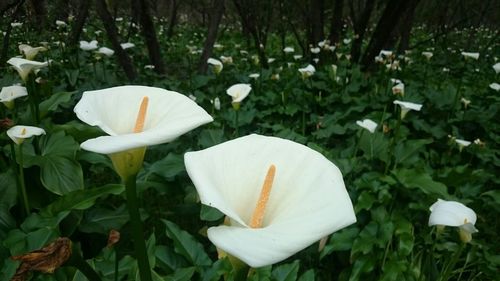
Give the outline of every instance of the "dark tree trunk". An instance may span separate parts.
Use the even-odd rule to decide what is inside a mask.
[[[113,19],[110,13],[107,8],[105,0],[96,0],[96,9],[98,14],[102,21],[107,33],[109,39],[116,53],[118,61],[125,73],[130,82],[134,81],[137,77],[137,74],[130,58],[126,52],[121,48],[120,41],[118,31],[116,27]]]
[[[139,15],[139,20],[141,27],[142,34],[145,40],[149,55],[150,63],[155,66],[155,72],[161,74],[165,74],[165,69],[161,53],[161,49],[157,38],[153,22],[151,18],[149,5],[147,0],[132,0],[133,8],[137,10]]]
[[[38,31],[43,31],[46,20],[47,14],[47,10],[45,0],[31,0],[30,2],[32,7],[35,14],[35,21],[37,28]]]
[[[420,1],[418,0],[410,0],[406,1],[394,0],[389,0],[380,19],[379,20],[372,36],[365,52],[362,58],[361,63],[364,69],[368,69],[373,66],[374,61],[374,57],[379,53],[382,48],[393,36],[398,24],[400,23],[401,15],[404,15],[408,7],[415,1]]]
[[[342,20],[344,5],[344,0],[335,0],[330,30],[329,39],[332,45],[333,44],[337,43],[340,41],[340,37],[342,28]]]
[[[324,38],[324,25],[323,21],[324,13],[324,4],[323,0],[310,0],[310,10],[311,32],[310,44],[316,46],[318,42],[322,41]]]
[[[173,36],[174,32],[174,28],[177,22],[177,14],[178,8],[180,3],[175,0],[171,0],[169,7],[169,21],[167,31],[167,38],[171,38]]]
[[[58,0],[55,10],[55,16],[57,20],[62,20],[66,22],[69,14],[69,7],[70,1],[64,0]]]
[[[90,8],[92,1],[90,0],[80,0],[79,3],[78,9],[78,13],[72,29],[72,33],[70,38],[70,42],[72,46],[77,45],[81,35],[84,26],[89,13]]]
[[[217,34],[220,22],[224,13],[225,7],[224,0],[215,0],[212,7],[211,11],[209,15],[209,25],[207,35],[204,45],[203,51],[201,55],[200,60],[198,64],[198,72],[202,74],[206,72],[208,67],[207,62],[208,58],[212,55],[213,47],[217,37]]]
[[[352,61],[358,63],[361,54],[361,50],[362,44],[368,23],[375,5],[375,0],[367,0],[364,8],[359,17],[355,19],[355,15],[354,8],[351,1],[351,15],[354,22],[354,27],[355,37],[352,46],[351,53]]]
[[[2,49],[0,60],[0,65],[4,65],[7,60],[10,40],[10,35],[12,31],[12,27],[10,23],[14,22],[18,16],[21,12],[23,4],[24,4],[25,0],[20,0],[4,6],[2,11],[1,12],[2,17],[7,11],[13,8],[15,8],[15,9],[12,14],[11,20],[7,26],[7,30],[5,31],[5,35],[3,36]]]
[[[409,44],[412,27],[413,27],[414,17],[418,1],[411,1],[411,3],[407,10],[402,22],[400,25],[400,40],[398,48],[398,52],[401,53],[403,52],[409,48]]]

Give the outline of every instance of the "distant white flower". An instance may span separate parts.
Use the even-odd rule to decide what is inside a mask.
[[[320,53],[321,49],[317,47],[313,47],[315,48],[310,48],[311,53],[316,54]]]
[[[98,47],[98,41],[94,40],[90,41],[90,42],[82,40],[81,42],[80,40],[80,49],[84,50],[85,51],[89,51],[96,50]]]
[[[461,52],[461,54],[465,59],[470,58],[475,60],[479,60],[478,59],[480,55],[479,53],[475,52]]]
[[[347,39],[343,39],[343,43],[346,45],[350,44],[352,40],[353,39],[345,38]]]
[[[23,59],[15,57],[8,60],[7,63],[13,66],[19,74],[22,80],[25,81],[30,73],[33,71],[36,71],[41,68],[48,66],[49,62],[41,62]]]
[[[214,107],[216,110],[220,110],[221,108],[221,103],[219,97],[216,97],[213,102],[214,106]]]
[[[374,133],[376,129],[377,125],[378,124],[370,119],[365,119],[361,121],[357,120],[356,123],[357,125],[369,131],[371,132],[369,133]]]
[[[428,51],[424,51],[423,53],[422,51],[422,54],[425,58],[429,60],[431,57],[432,59],[433,53]]]
[[[233,58],[230,56],[221,56],[219,57],[222,63],[225,64],[233,64]]]
[[[248,51],[244,50],[240,50],[240,54],[243,55],[248,55]]]
[[[261,76],[260,75],[259,73],[253,73],[249,75],[249,78],[256,79],[257,79]]]
[[[405,87],[404,83],[400,83],[402,82],[399,83],[392,87],[392,90],[393,94],[397,95],[404,96],[405,91]]]
[[[218,74],[222,71],[223,67],[223,66],[222,62],[218,60],[213,58],[209,58],[207,61],[207,63],[213,66],[214,72],[214,73]]]
[[[422,107],[422,104],[418,104],[410,102],[405,102],[397,100],[396,100],[392,103],[399,105],[401,108],[401,119],[403,119],[407,113],[411,110],[418,111],[420,111]]]
[[[500,73],[500,62],[498,63],[496,63],[496,64],[492,66],[495,71],[497,74]]]
[[[276,59],[274,58],[268,58],[267,63],[269,63],[269,64],[274,62]]]
[[[145,64],[144,69],[148,69],[151,70],[155,68],[155,66],[153,65],[146,65]]]
[[[379,56],[386,57],[391,57],[393,54],[393,52],[388,50],[381,50],[379,54]]]
[[[381,56],[379,55],[375,57],[374,60],[376,63],[380,63],[380,64],[385,62],[384,58]]]
[[[119,22],[123,21],[123,18],[122,17],[118,17],[114,20],[117,22]]]
[[[31,126],[17,125],[7,130],[7,134],[11,140],[15,142],[18,145],[23,144],[24,140],[32,137],[41,135],[45,133],[44,129],[36,127]]]
[[[56,20],[55,24],[59,27],[63,27],[67,26],[66,22],[60,20]]]
[[[443,67],[442,71],[444,72],[448,72],[451,70],[449,68]]]
[[[304,68],[299,68],[298,70],[301,74],[303,79],[311,77],[316,71],[315,67],[312,65],[310,64]]]
[[[397,84],[403,83],[402,82],[402,81],[398,79],[394,78],[391,78],[390,81],[394,84],[392,85]]]
[[[40,51],[44,51],[48,50],[44,47],[32,47],[29,45],[24,44],[20,44],[18,47],[20,52],[24,55],[27,60],[33,60]]]
[[[20,97],[27,96],[28,94],[27,90],[25,87],[17,85],[13,85],[13,86],[2,87],[2,89],[0,93],[0,102],[4,103],[4,104],[7,108],[12,109],[14,106],[14,100]]]
[[[121,43],[120,45],[124,50],[127,49],[135,47],[135,44],[134,44],[130,42],[125,42],[127,43]]]
[[[222,45],[217,43],[213,45],[214,49],[219,50],[221,50],[225,47]]]
[[[459,146],[459,150],[462,151],[464,147],[470,146],[471,142],[466,140],[460,139],[455,139],[455,141],[458,145]]]
[[[315,64],[318,64],[319,60],[319,58],[314,58],[313,61]]]
[[[195,98],[197,97],[191,94],[188,96],[191,100],[196,101],[197,98]]]
[[[228,95],[232,97],[232,102],[233,106],[239,106],[242,100],[246,98],[249,94],[251,90],[252,89],[250,84],[245,84],[239,83],[241,84],[236,84],[227,89],[226,92]],[[240,107],[236,108],[234,109],[240,109],[238,108]]]
[[[272,74],[271,79],[272,80],[279,80],[280,78],[280,77],[279,73],[275,73],[277,74]]]
[[[461,240],[465,243],[470,242],[472,238],[471,234],[479,231],[474,226],[476,222],[477,217],[474,211],[463,204],[455,201],[447,201],[439,199],[430,207],[431,215],[430,213],[429,222],[428,221],[429,226],[437,225],[438,226],[447,226],[458,227],[460,235]]]
[[[24,24],[20,22],[12,22],[11,25],[11,27],[15,28],[20,27]]]
[[[461,103],[463,104],[466,109],[468,106],[471,102],[471,101],[463,97],[461,99]]]
[[[98,53],[101,54],[102,54],[108,57],[112,56],[114,54],[114,50],[111,49],[106,47],[101,47],[100,49],[99,47]]]
[[[491,83],[489,86],[490,88],[496,91],[500,91],[500,84],[499,84],[495,82],[496,83]]]
[[[300,60],[302,57],[302,55],[295,55],[292,57],[296,60]]]
[[[286,53],[291,53],[295,52],[295,49],[292,47],[286,47],[282,50]]]

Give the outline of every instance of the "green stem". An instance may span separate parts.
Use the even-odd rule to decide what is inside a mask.
[[[73,254],[68,264],[69,265],[76,267],[88,280],[96,281],[100,281],[102,280],[95,270],[85,261],[79,253],[77,254]]]
[[[136,188],[136,175],[132,175],[124,180],[126,188],[127,205],[130,217],[130,221],[132,226],[132,236],[134,244],[135,252],[138,264],[140,277],[140,281],[152,281],[151,269],[147,253],[143,227],[139,212],[138,203],[137,193]]]
[[[235,128],[235,137],[239,137],[239,109],[237,110],[235,110],[235,120],[234,118],[235,124],[234,123]]]
[[[246,281],[248,277],[249,270],[249,266],[237,258],[230,255],[228,255],[229,260],[233,268],[232,271],[232,277],[234,278],[230,279],[226,278],[227,280],[242,281]]]
[[[451,258],[449,263],[448,263],[444,269],[444,271],[439,280],[441,281],[445,281],[449,280],[450,276],[450,275],[458,260],[465,246],[465,243],[461,243],[459,247]]]
[[[17,155],[19,171],[18,175],[19,181],[19,188],[21,192],[21,201],[23,205],[26,215],[27,217],[30,213],[30,207],[25,185],[24,174],[23,160],[22,143],[17,146],[18,147],[18,151]]]

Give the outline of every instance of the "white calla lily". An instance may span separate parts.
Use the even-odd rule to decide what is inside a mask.
[[[90,42],[81,40],[83,41],[80,41],[80,49],[84,50],[85,51],[89,51],[96,50],[98,47],[98,41],[94,40],[90,41]]]
[[[235,104],[239,104],[241,101],[247,97],[252,89],[250,84],[246,84],[240,83],[241,84],[236,84],[227,89],[226,92],[228,95],[232,97],[232,101],[233,105]]]
[[[295,52],[295,49],[292,47],[286,46],[288,47],[286,47],[282,50],[286,53],[291,53]]]
[[[394,95],[397,95],[404,96],[405,90],[405,85],[400,80],[399,82],[401,83],[398,83],[394,86],[392,87],[392,91]]]
[[[474,211],[463,204],[455,201],[447,201],[439,199],[430,207],[431,213],[429,219],[429,226],[438,225],[446,226],[459,227],[460,232],[460,236],[463,242],[471,242],[471,234],[479,231],[474,226],[476,222],[477,217]]]
[[[399,105],[401,109],[401,119],[403,119],[407,113],[411,110],[420,111],[423,105],[410,102],[405,102],[397,100],[396,100],[392,103]]]
[[[222,71],[223,67],[223,66],[222,62],[218,60],[213,58],[209,58],[207,61],[207,63],[213,66],[214,70],[215,73],[218,74]]]
[[[355,222],[356,218],[351,201],[345,187],[340,170],[321,154],[303,145],[285,139],[255,135],[248,135],[201,151],[185,153],[186,169],[198,192],[202,203],[216,208],[227,216],[228,225],[222,225],[208,228],[208,238],[221,250],[241,260],[252,267],[261,267],[281,261],[328,235]]]
[[[361,127],[369,131],[371,132],[369,133],[374,133],[378,125],[377,124],[377,123],[370,119],[365,119],[361,121],[360,120],[356,121],[356,124]]]
[[[123,50],[135,47],[135,44],[134,44],[130,42],[125,42],[127,43],[121,43],[120,45]]]
[[[493,84],[492,82],[489,86],[490,88],[496,91],[500,91],[500,84],[499,84],[495,82]]]
[[[12,141],[13,141],[18,145],[23,144],[24,140],[30,138],[34,136],[38,136],[44,134],[45,134],[45,130],[41,128],[37,127],[20,125],[17,125],[7,130],[7,134]]]
[[[100,54],[104,55],[108,57],[112,56],[114,54],[114,50],[111,49],[106,47],[102,47],[100,48],[99,48],[97,52]]]
[[[478,60],[480,55],[479,53],[475,52],[461,52],[461,55],[466,59],[470,58],[476,60]]]
[[[48,61],[44,62],[42,62],[34,61],[16,57],[10,59],[6,62],[8,63],[14,67],[19,74],[22,80],[25,81],[30,73],[44,67],[48,66],[49,62]]]
[[[496,63],[496,64],[492,66],[495,72],[495,73],[499,74],[497,73],[500,73],[500,62]]]
[[[304,68],[299,68],[298,70],[301,74],[303,79],[305,79],[311,77],[316,71],[315,67],[312,65],[310,64]]]
[[[44,51],[48,50],[44,47],[32,47],[29,45],[24,44],[20,44],[18,47],[20,52],[24,55],[27,60],[33,60],[40,51]]]
[[[4,103],[7,108],[12,109],[14,105],[14,100],[20,97],[27,96],[28,94],[27,90],[25,87],[17,85],[12,85],[14,86],[3,87],[0,93],[0,102]]]
[[[421,53],[427,60],[430,60],[432,58],[433,54],[434,53],[427,51],[425,51]]]

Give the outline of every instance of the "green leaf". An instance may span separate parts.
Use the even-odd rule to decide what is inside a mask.
[[[354,239],[358,236],[359,230],[357,227],[349,227],[333,234],[332,234],[330,239],[328,243],[320,253],[320,259],[321,259],[330,254],[334,251],[346,251],[351,249],[353,245]]]
[[[101,233],[107,235],[111,229],[119,229],[129,221],[129,215],[125,205],[123,205],[113,210],[101,207],[95,207],[85,212],[85,214],[79,226],[79,230],[83,232],[90,233]]]
[[[62,92],[56,93],[52,95],[47,99],[43,101],[39,104],[40,114],[42,118],[46,116],[50,111],[55,111],[59,106],[70,102],[72,97],[72,95],[76,93],[76,91],[74,92]]]
[[[0,197],[1,199],[0,204],[9,209],[15,205],[17,200],[17,189],[16,176],[13,171],[13,169],[8,169],[8,170],[0,174]]]
[[[111,194],[118,195],[122,193],[125,189],[124,185],[118,184],[110,184],[105,186],[82,190],[78,190],[70,192],[58,199],[53,203],[43,209],[42,212],[48,215],[54,215],[60,212],[70,210],[82,210],[87,209],[93,206],[98,198]]]
[[[376,201],[376,198],[372,195],[370,191],[366,191],[366,190],[359,195],[356,203],[355,206],[356,213],[358,213],[362,210],[370,210],[373,205]]]
[[[169,179],[176,176],[185,171],[184,160],[182,155],[175,154],[169,153],[166,157],[161,160],[157,161],[149,166],[147,169],[147,175],[154,173],[161,176],[166,179]]]
[[[64,131],[59,131],[52,134],[42,136],[39,143],[41,151],[41,155],[44,157],[53,157],[58,156],[71,158],[75,158],[76,151],[80,149],[80,145],[70,136],[65,135]]]
[[[191,264],[199,266],[210,266],[212,262],[204,250],[202,244],[200,243],[192,236],[187,232],[182,230],[175,224],[171,222],[166,220],[161,220],[165,223],[167,236],[173,240],[174,244],[174,248],[176,252],[180,254],[188,260]]]
[[[175,270],[174,274],[167,276],[163,279],[166,281],[186,281],[191,280],[191,278],[195,272],[196,268],[194,267],[189,267],[187,268],[179,268]]]
[[[164,245],[159,245],[157,246],[156,247],[155,254],[158,265],[163,268],[167,270],[174,271],[178,268],[186,267],[187,263],[185,259],[180,255],[175,252],[174,251],[171,247],[163,246]]]
[[[375,259],[370,256],[365,256],[357,259],[355,261],[352,267],[352,271],[350,276],[349,281],[352,281],[365,280],[361,278],[361,274],[371,272],[374,268],[374,261]]]
[[[410,165],[416,161],[418,161],[418,158],[414,157],[417,152],[427,144],[431,144],[433,140],[422,139],[418,140],[406,140],[397,144],[394,149],[394,155],[396,163],[409,162]],[[415,158],[415,160],[410,160],[410,158]]]
[[[315,274],[314,269],[310,269],[301,275],[301,277],[297,280],[300,281],[314,281],[315,279]]]
[[[279,266],[275,268],[272,272],[273,280],[280,281],[293,281],[297,280],[297,277],[300,264],[298,260],[295,260],[293,263],[285,264]]]
[[[217,209],[203,204],[201,206],[200,215],[200,219],[206,221],[216,221],[220,219],[225,215]]]
[[[447,200],[450,196],[447,191],[447,187],[443,183],[437,182],[432,179],[430,175],[424,172],[412,169],[399,169],[393,172],[393,174],[400,183],[404,186],[408,188],[416,188],[420,190],[424,193],[434,195]]]
[[[80,190],[84,188],[83,179],[83,174],[81,166],[77,161],[63,157],[47,157],[42,163],[40,177],[42,183],[47,190],[59,195],[64,195],[76,190]]]
[[[219,129],[204,129],[204,130],[200,132],[200,134],[198,138],[198,143],[202,148],[206,148],[222,143],[224,140],[224,134],[223,130]]]

